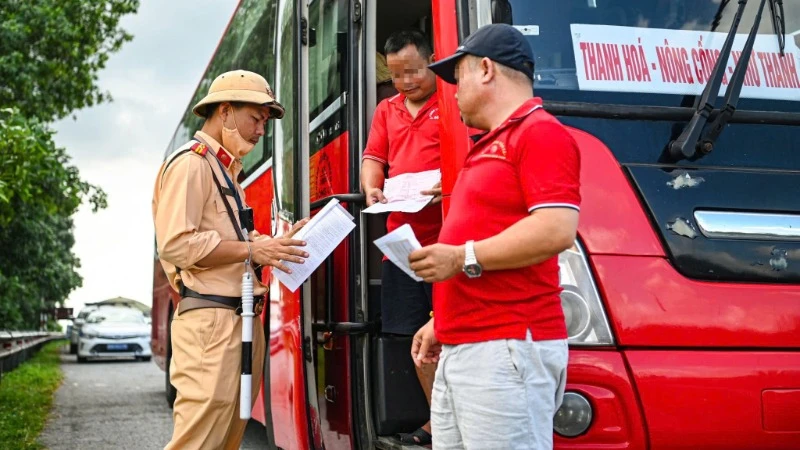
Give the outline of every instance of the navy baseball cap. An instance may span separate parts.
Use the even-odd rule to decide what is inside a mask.
[[[533,81],[534,63],[533,51],[522,33],[512,26],[505,24],[491,24],[483,26],[466,38],[453,55],[431,64],[427,67],[447,83],[456,84],[455,73],[455,68],[459,60],[467,54],[482,57],[486,57],[494,61],[524,73]]]

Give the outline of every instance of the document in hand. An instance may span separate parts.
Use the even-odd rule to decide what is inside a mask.
[[[409,256],[413,251],[422,248],[416,237],[410,225],[406,224],[374,241],[374,242],[387,258],[396,265],[413,279],[417,281],[422,281],[422,278],[417,276],[410,267]]]
[[[439,169],[423,172],[402,174],[385,180],[383,193],[388,203],[377,203],[363,210],[364,213],[381,213],[395,211],[400,212],[415,213],[420,211],[433,199],[433,195],[422,195],[421,191],[429,190],[441,180],[441,173]]]
[[[292,270],[291,274],[278,270],[271,271],[280,282],[293,292],[297,290],[355,227],[354,219],[352,215],[340,205],[338,200],[332,198],[293,238],[306,241],[307,246],[303,249],[308,252],[309,256],[302,265],[290,262],[283,262],[283,264]]]

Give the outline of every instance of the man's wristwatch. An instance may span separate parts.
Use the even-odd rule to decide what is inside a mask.
[[[479,264],[475,255],[474,246],[474,241],[471,240],[466,242],[465,247],[465,259],[463,269],[462,269],[466,276],[470,278],[477,278],[481,276],[482,272],[482,266]]]

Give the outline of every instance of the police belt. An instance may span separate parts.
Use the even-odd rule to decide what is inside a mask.
[[[191,297],[214,302],[222,304],[238,310],[241,304],[241,297],[233,297],[213,295],[201,294],[191,289],[181,285],[180,292],[181,297]],[[254,304],[264,301],[265,297],[263,294],[254,296]]]

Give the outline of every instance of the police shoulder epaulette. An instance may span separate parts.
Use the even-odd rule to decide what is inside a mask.
[[[208,147],[204,144],[198,142],[198,143],[193,144],[190,148],[192,151],[204,157],[208,150]]]

